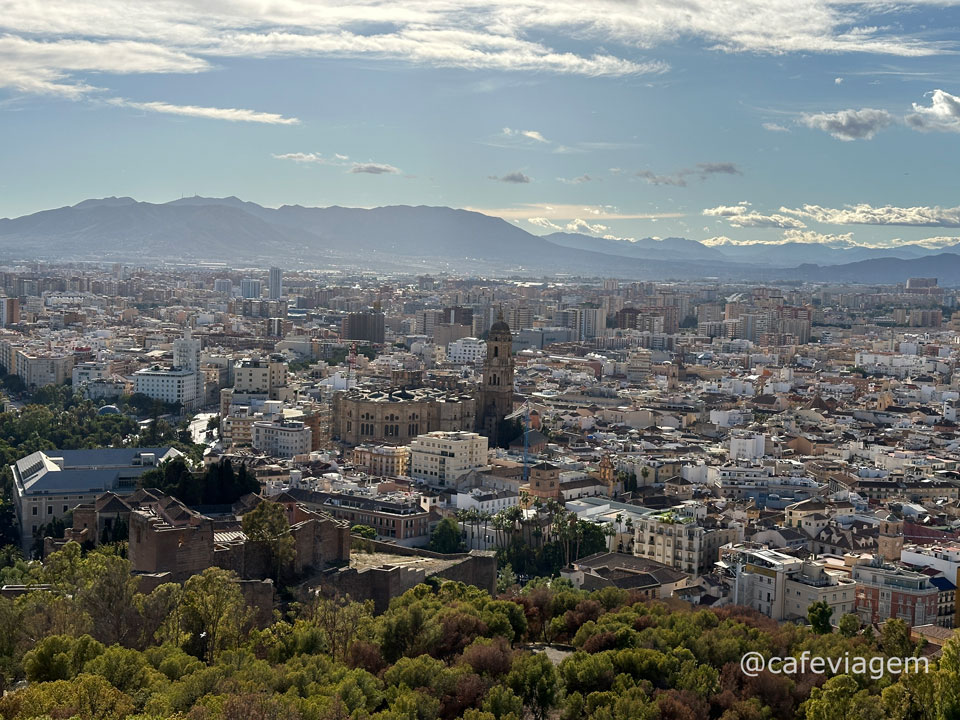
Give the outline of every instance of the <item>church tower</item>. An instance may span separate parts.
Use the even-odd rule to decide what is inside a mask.
[[[501,311],[496,322],[491,326],[486,343],[486,357],[483,367],[482,379],[477,398],[477,412],[476,431],[490,439],[492,445],[496,444],[501,423],[504,417],[513,411],[514,362],[512,352],[512,335]]]

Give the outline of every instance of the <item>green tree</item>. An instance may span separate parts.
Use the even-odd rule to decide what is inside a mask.
[[[274,578],[279,585],[280,578],[291,573],[296,554],[294,539],[290,533],[290,525],[283,505],[263,500],[255,509],[243,516],[242,528],[249,541],[264,549],[269,555]]]
[[[209,568],[201,574],[192,576],[184,585],[180,612],[183,631],[186,637],[185,649],[192,654],[211,662],[224,650],[237,647],[249,614],[234,573],[220,568]]]
[[[910,628],[903,620],[896,618],[891,618],[882,625],[880,633],[880,644],[885,654],[890,657],[910,657],[913,653],[914,647],[910,637]]]
[[[135,638],[140,622],[136,599],[140,578],[131,574],[130,562],[119,554],[117,548],[109,546],[98,548],[83,559],[78,578],[76,597],[78,604],[92,618],[95,637],[109,646],[116,643],[126,644]]]
[[[522,654],[514,661],[513,666],[506,679],[506,684],[515,694],[521,698],[535,720],[543,720],[551,709],[556,705],[560,690],[558,675],[555,666],[543,652],[535,654]]]
[[[351,534],[356,535],[365,539],[374,540],[376,539],[377,533],[376,529],[368,525],[358,524],[351,527]]]
[[[822,687],[814,687],[811,691],[810,697],[803,705],[806,720],[849,720],[853,718],[860,720],[880,720],[884,717],[882,701],[878,696],[872,696],[867,689],[861,689],[854,678],[848,675],[839,675],[827,680]]]
[[[429,545],[429,549],[435,552],[443,553],[447,554],[461,552],[465,550],[465,546],[462,540],[461,532],[458,524],[455,518],[451,517],[446,517],[441,520],[431,534]]]
[[[815,602],[809,606],[807,616],[813,630],[816,634],[828,634],[832,632],[832,627],[830,621],[833,610],[825,600]]]
[[[88,635],[77,637],[66,635],[53,635],[42,640],[24,656],[24,668],[27,679],[33,682],[43,682],[57,680],[68,680],[80,673],[86,663],[104,652],[104,646]]]
[[[841,634],[846,637],[852,637],[858,634],[861,627],[861,623],[859,618],[856,614],[850,613],[845,613],[840,619],[838,623],[838,627]]]

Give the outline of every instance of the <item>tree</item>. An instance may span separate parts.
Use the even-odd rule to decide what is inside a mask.
[[[497,592],[501,594],[505,593],[517,584],[517,578],[510,564],[508,563],[499,568],[497,582]]]
[[[270,558],[274,578],[279,585],[280,578],[291,571],[296,555],[295,542],[290,533],[290,527],[283,505],[263,500],[255,509],[243,516],[242,528],[249,541],[266,550]]]
[[[833,610],[825,600],[815,602],[809,606],[807,616],[813,630],[816,634],[829,634],[833,631],[830,621]]]
[[[376,529],[368,525],[358,524],[351,527],[351,534],[370,540],[375,540],[377,535]]]
[[[465,548],[457,520],[452,517],[446,517],[441,520],[431,534],[429,549],[435,552],[443,553],[447,554],[452,553],[462,552]]]
[[[853,717],[859,720],[879,720],[884,717],[882,703],[879,697],[873,696],[865,689],[860,689],[855,679],[848,675],[839,675],[827,680],[822,687],[814,687],[811,691],[810,698],[804,703],[805,719],[810,720],[848,720]]]
[[[858,634],[860,630],[861,624],[859,617],[855,614],[849,613],[845,613],[840,619],[838,623],[838,627],[841,634],[846,637],[852,637]]]
[[[41,640],[33,650],[26,653],[24,657],[24,668],[27,679],[33,682],[42,682],[58,680],[68,680],[76,676],[83,668],[86,663],[104,652],[104,646],[88,635],[73,637],[66,635],[54,635]]]
[[[548,712],[557,703],[559,692],[559,683],[557,671],[552,662],[544,653],[520,655],[514,662],[513,666],[506,679],[507,686],[522,699],[524,706],[528,708],[535,720],[544,720]]]
[[[371,600],[364,603],[352,602],[349,597],[327,598],[317,595],[309,610],[309,617],[323,633],[331,657],[339,662],[343,662],[346,658],[348,648],[358,637],[361,626],[372,617],[373,604]]]
[[[902,619],[892,618],[883,623],[880,633],[880,644],[885,654],[890,657],[910,657],[913,653],[914,647],[910,637],[910,628]]]
[[[136,604],[136,599],[140,578],[131,574],[130,561],[119,555],[116,547],[101,547],[91,553],[83,560],[78,579],[76,598],[79,604],[90,616],[93,622],[94,635],[108,646],[116,643],[127,644],[134,640],[140,619]]]
[[[187,639],[185,645],[189,653],[211,662],[224,650],[237,646],[241,633],[249,614],[234,573],[220,568],[208,568],[202,574],[191,576],[184,585],[181,606],[182,627]]]

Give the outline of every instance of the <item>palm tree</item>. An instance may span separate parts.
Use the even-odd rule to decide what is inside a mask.
[[[613,540],[618,534],[612,523],[606,523],[603,527],[603,532],[608,538],[608,549],[611,553],[613,550]],[[618,518],[620,517],[618,514]]]

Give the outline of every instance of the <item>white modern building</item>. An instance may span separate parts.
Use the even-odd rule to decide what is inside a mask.
[[[252,423],[252,447],[275,457],[288,458],[309,453],[311,449],[312,435],[312,429],[300,421],[270,421],[266,420]]]
[[[268,298],[274,300],[279,299],[283,296],[282,277],[282,270],[278,267],[271,267],[269,271],[269,277]]]
[[[205,376],[200,367],[200,341],[193,339],[189,329],[183,337],[173,342],[174,367],[166,368],[156,365],[138,371],[133,375],[135,392],[163,402],[180,405],[186,410],[196,410],[202,406],[205,398],[204,391]]]
[[[246,278],[241,280],[241,297],[247,299],[260,299],[262,292],[260,279]]]
[[[801,619],[806,618],[809,607],[816,602],[825,601],[832,609],[831,623],[836,624],[842,615],[855,612],[856,583],[844,572],[829,569],[822,563],[804,560],[770,549],[743,544],[722,547],[719,567],[732,577],[733,585],[732,603],[748,606],[775,620]]]
[[[481,363],[486,357],[486,343],[474,337],[466,337],[457,340],[448,344],[446,358],[447,362],[460,365],[471,364],[471,365]]]
[[[488,442],[487,438],[476,433],[459,431],[436,431],[420,435],[410,442],[410,473],[413,478],[425,481],[431,485],[443,487],[450,484],[462,475],[472,470],[486,466],[487,462]]]
[[[754,433],[742,431],[735,432],[730,435],[730,450],[729,454],[731,462],[743,459],[749,460],[762,458],[765,453],[765,435],[758,433]]]

